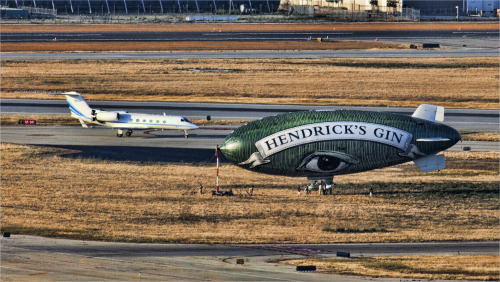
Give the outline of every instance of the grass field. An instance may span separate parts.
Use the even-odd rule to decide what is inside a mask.
[[[3,60],[1,76],[2,82],[1,97],[6,98],[28,98],[53,99],[61,97],[48,95],[47,92],[79,91],[89,100],[172,101],[209,102],[303,104],[329,105],[398,106],[415,107],[422,103],[438,104],[446,107],[499,109],[499,95],[498,62],[489,58],[420,58],[414,59],[263,59],[217,60],[192,59],[180,60],[56,60],[52,61],[20,60]]]
[[[2,211],[2,230],[14,233],[97,240],[176,243],[310,243],[357,242],[401,242],[499,240],[499,202],[498,193],[499,171],[499,158],[497,153],[447,152],[447,169],[437,172],[423,173],[410,164],[336,178],[334,196],[320,196],[316,194],[297,196],[296,187],[305,183],[305,179],[269,176],[246,171],[231,165],[223,165],[220,170],[221,188],[235,191],[235,197],[213,197],[208,193],[197,195],[201,183],[207,192],[215,188],[215,164],[183,164],[115,162],[92,159],[70,159],[62,157],[68,151],[52,148],[2,144],[1,151]],[[251,185],[255,186],[254,196],[247,195],[247,190]],[[376,195],[371,198],[367,195],[370,187],[374,189]]]
[[[363,258],[341,259],[336,258],[330,259],[308,259],[283,261],[283,263],[295,265],[316,265],[322,272],[349,275],[359,275],[375,277],[385,277],[415,279],[427,279],[434,280],[438,279],[453,280],[469,280],[498,281],[500,271],[498,267],[499,261],[499,256],[489,256],[446,255],[442,256],[420,256],[398,257],[385,257]]]
[[[236,51],[265,50],[286,51],[303,50],[335,50],[382,49],[399,49],[408,48],[402,45],[377,42],[339,41],[317,42],[315,38],[310,41],[282,41],[250,42],[202,41],[146,42],[121,42],[118,44],[115,42],[23,42],[2,42],[0,45],[2,52],[125,52],[132,51],[149,52],[202,51]]]

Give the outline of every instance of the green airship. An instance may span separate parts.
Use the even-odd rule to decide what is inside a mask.
[[[436,155],[441,151],[448,149],[460,140],[460,135],[455,129],[440,123],[444,118],[444,107],[422,104],[412,116],[378,112],[351,110],[319,111],[308,111],[282,114],[257,120],[239,128],[226,137],[220,148],[224,156],[231,162],[251,171],[274,175],[305,177],[311,180],[320,180],[331,181],[335,175],[357,173],[413,161],[423,171],[439,170],[445,167],[444,155]]]

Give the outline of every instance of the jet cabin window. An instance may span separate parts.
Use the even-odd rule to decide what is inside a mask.
[[[140,122],[140,120],[138,119],[136,119],[136,122]]]
[[[145,123],[146,121],[144,118],[143,122]]]

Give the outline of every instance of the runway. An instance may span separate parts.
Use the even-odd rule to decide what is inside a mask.
[[[495,30],[481,29],[483,30],[414,30],[410,31],[406,30],[357,30],[335,31],[318,31],[314,30],[306,31],[215,31],[211,32],[199,31],[171,31],[149,32],[145,31],[131,32],[59,32],[55,33],[45,32],[17,32],[15,33],[3,32],[0,42],[52,42],[56,37],[58,42],[79,42],[136,41],[305,41],[310,37],[315,38],[319,37],[334,40],[373,40],[377,38],[380,40],[392,39],[421,40],[427,40],[431,41],[451,38],[462,39],[464,35],[478,37],[482,37],[493,40],[498,39],[499,31]]]
[[[1,136],[2,142],[33,145],[52,146],[72,150],[64,156],[76,158],[100,159],[120,161],[141,161],[186,163],[215,162],[215,146],[220,144],[229,133],[237,127],[234,126],[218,126],[214,127],[204,126],[196,130],[189,131],[189,138],[185,139],[182,131],[159,131],[145,132],[137,131],[130,137],[116,137],[116,132],[111,129],[87,129],[79,127],[55,126],[4,126],[1,130]],[[474,152],[499,152],[499,144],[495,142],[464,141],[456,144],[450,151],[462,151],[467,145]]]
[[[1,53],[1,60],[76,60],[94,60],[111,59],[124,60],[128,59],[132,60],[141,59],[310,59],[333,58],[449,58],[472,57],[499,57],[498,49],[494,48],[459,48],[457,49],[445,49],[441,50],[437,49],[427,50],[404,49],[388,50],[361,50],[353,51],[349,50],[331,51],[237,51],[187,52],[121,52],[117,53],[103,52],[53,53]]]
[[[226,51],[196,52],[85,52],[50,53],[2,53],[2,59],[13,60],[25,59],[32,60],[89,59],[191,59],[195,58],[212,59],[233,59],[310,58],[431,58],[444,57],[448,58],[461,57],[498,57],[499,40],[499,30],[484,29],[482,30],[357,30],[335,31],[261,31],[195,32],[191,31],[155,32],[85,32],[67,33],[63,32],[51,33],[47,32],[19,33],[2,33],[1,42],[51,42],[56,38],[58,42],[143,42],[166,41],[239,41],[247,42],[266,41],[304,41],[321,37],[333,40],[375,41],[408,45],[413,44],[436,43],[441,45],[440,49],[401,49],[316,51]]]
[[[318,30],[303,31],[214,31],[210,32],[202,31],[171,31],[147,32],[143,31],[131,32],[58,32],[54,33],[48,32],[19,32],[13,33],[3,32],[0,42],[51,42],[55,40],[59,42],[138,42],[167,41],[291,41],[305,41],[309,39],[323,38],[333,40],[373,41],[389,42],[407,44],[439,43],[447,47],[461,47],[465,45],[471,48],[498,48],[499,31],[486,29],[478,30],[375,30],[316,31]]]
[[[208,124],[196,130],[189,131],[190,138],[184,139],[182,131],[137,131],[130,137],[117,138],[114,129],[87,129],[80,127],[56,126],[3,126],[1,131],[2,142],[23,144],[56,146],[76,151],[68,157],[96,158],[112,160],[127,161],[186,162],[214,162],[214,146],[220,144],[229,133],[240,125],[233,125],[225,126]],[[249,121],[283,113],[300,111],[315,110],[319,111],[344,109],[355,110],[367,110],[411,115],[415,109],[410,108],[367,107],[341,107],[289,105],[235,104],[201,103],[144,102],[108,101],[89,101],[90,107],[108,110],[122,110],[153,114],[159,114],[163,113],[186,116],[190,119],[205,119],[209,114],[213,120],[234,120]],[[445,109],[445,119],[444,123],[458,130],[491,131],[499,131],[499,114],[497,110]],[[44,100],[0,99],[2,114],[17,114],[70,115],[66,100]],[[498,142],[479,142],[467,141],[460,142],[449,150],[456,151],[462,151],[465,146],[471,147],[472,151],[486,152],[499,150]]]
[[[276,104],[232,104],[210,103],[187,103],[165,102],[138,102],[116,101],[95,101],[87,101],[92,108],[111,110],[121,110],[152,114],[161,114],[182,115],[192,119],[205,119],[209,114],[213,120],[242,120],[246,121],[259,119],[265,117],[290,112],[315,110],[320,111],[345,109],[350,110],[377,111],[411,115],[417,108],[371,107],[331,106],[290,105]],[[444,123],[458,130],[498,131],[500,126],[499,121],[500,113],[496,110],[452,109],[445,109],[445,119]],[[60,115],[69,114],[69,109],[66,100],[43,100],[21,99],[0,99],[0,109],[3,114],[25,114]]]
[[[76,240],[54,239],[31,236],[14,235],[10,238],[2,238],[2,266],[2,280],[37,280],[79,280],[90,281],[101,280],[128,281],[132,280],[195,281],[213,280],[218,281],[400,281],[400,279],[375,278],[327,274],[320,272],[296,272],[295,267],[275,263],[276,260],[313,257],[336,257],[336,251],[349,252],[354,257],[421,255],[497,255],[499,251],[499,242],[417,243],[375,244],[329,244],[293,245],[245,245],[165,244],[108,243]],[[236,264],[236,259],[244,259],[244,264]]]

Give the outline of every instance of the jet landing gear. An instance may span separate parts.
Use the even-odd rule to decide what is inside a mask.
[[[123,131],[122,129],[118,129],[117,133],[117,137],[123,137]],[[132,135],[133,131],[131,130],[127,130],[125,134],[128,137]]]
[[[184,130],[184,136],[185,138],[189,138],[187,131],[188,130]]]

